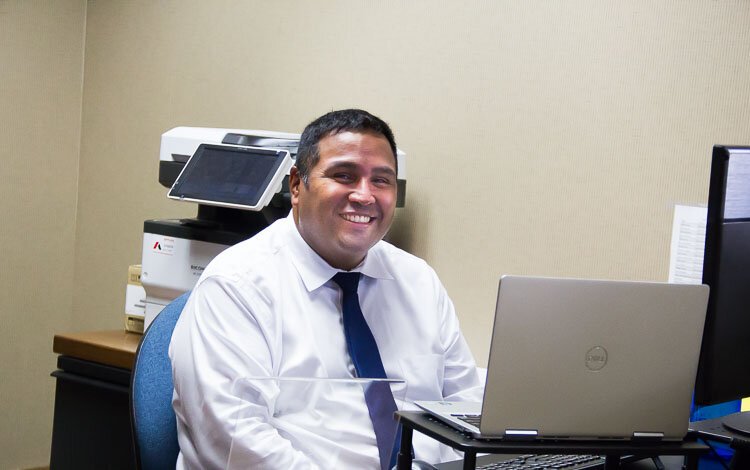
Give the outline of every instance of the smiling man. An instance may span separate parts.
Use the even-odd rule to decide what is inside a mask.
[[[242,468],[389,468],[393,462],[393,435],[382,429],[390,427],[394,408],[413,409],[413,400],[481,400],[481,387],[472,356],[461,334],[453,306],[437,276],[425,262],[381,240],[393,221],[397,194],[396,144],[390,128],[379,118],[359,109],[330,112],[309,124],[302,134],[296,163],[289,174],[292,214],[250,239],[224,251],[206,269],[197,284],[176,327],[170,348],[175,388],[174,399],[181,453],[176,467],[205,469]],[[332,394],[308,418],[296,416],[294,423],[269,419],[269,406],[278,398],[270,388],[255,385],[242,377],[347,378],[357,377],[401,379],[395,394],[368,392]],[[452,451],[417,435],[414,440],[416,457],[433,463],[454,458]],[[310,397],[300,396],[297,401],[304,404]]]
[[[388,136],[368,130],[362,132],[343,129],[333,132],[326,129],[330,126],[315,122],[308,127],[309,131],[300,144],[302,148],[309,144],[306,140],[317,141],[317,149],[312,151],[312,158],[299,158],[296,166],[291,170],[290,181],[294,219],[299,233],[311,248],[332,266],[340,269],[351,270],[363,260],[368,250],[381,240],[391,225],[396,206],[396,148],[390,129],[383,127]],[[315,137],[327,132],[326,136]]]

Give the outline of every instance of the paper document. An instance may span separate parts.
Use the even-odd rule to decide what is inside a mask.
[[[669,283],[698,284],[702,283],[703,262],[706,228],[707,208],[691,206],[675,205],[672,233],[670,256]]]

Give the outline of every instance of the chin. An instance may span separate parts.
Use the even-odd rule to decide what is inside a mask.
[[[349,254],[351,256],[356,253],[356,257],[361,260],[367,253],[380,239],[367,243],[360,242],[352,243],[342,242],[340,245],[342,252]]]

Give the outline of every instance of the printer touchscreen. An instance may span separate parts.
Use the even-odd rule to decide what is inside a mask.
[[[289,151],[282,150],[202,144],[184,167],[168,194],[170,198],[212,205],[258,210],[267,204],[271,197],[280,187],[281,182],[292,163]]]

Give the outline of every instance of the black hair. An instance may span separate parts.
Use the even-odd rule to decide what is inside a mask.
[[[325,137],[341,132],[368,132],[381,135],[387,139],[393,153],[396,169],[397,165],[396,154],[397,150],[394,135],[387,123],[368,112],[360,109],[346,109],[330,112],[316,119],[306,126],[301,136],[295,163],[302,181],[307,185],[308,180],[311,169],[318,163],[320,156],[318,146],[319,141]]]

